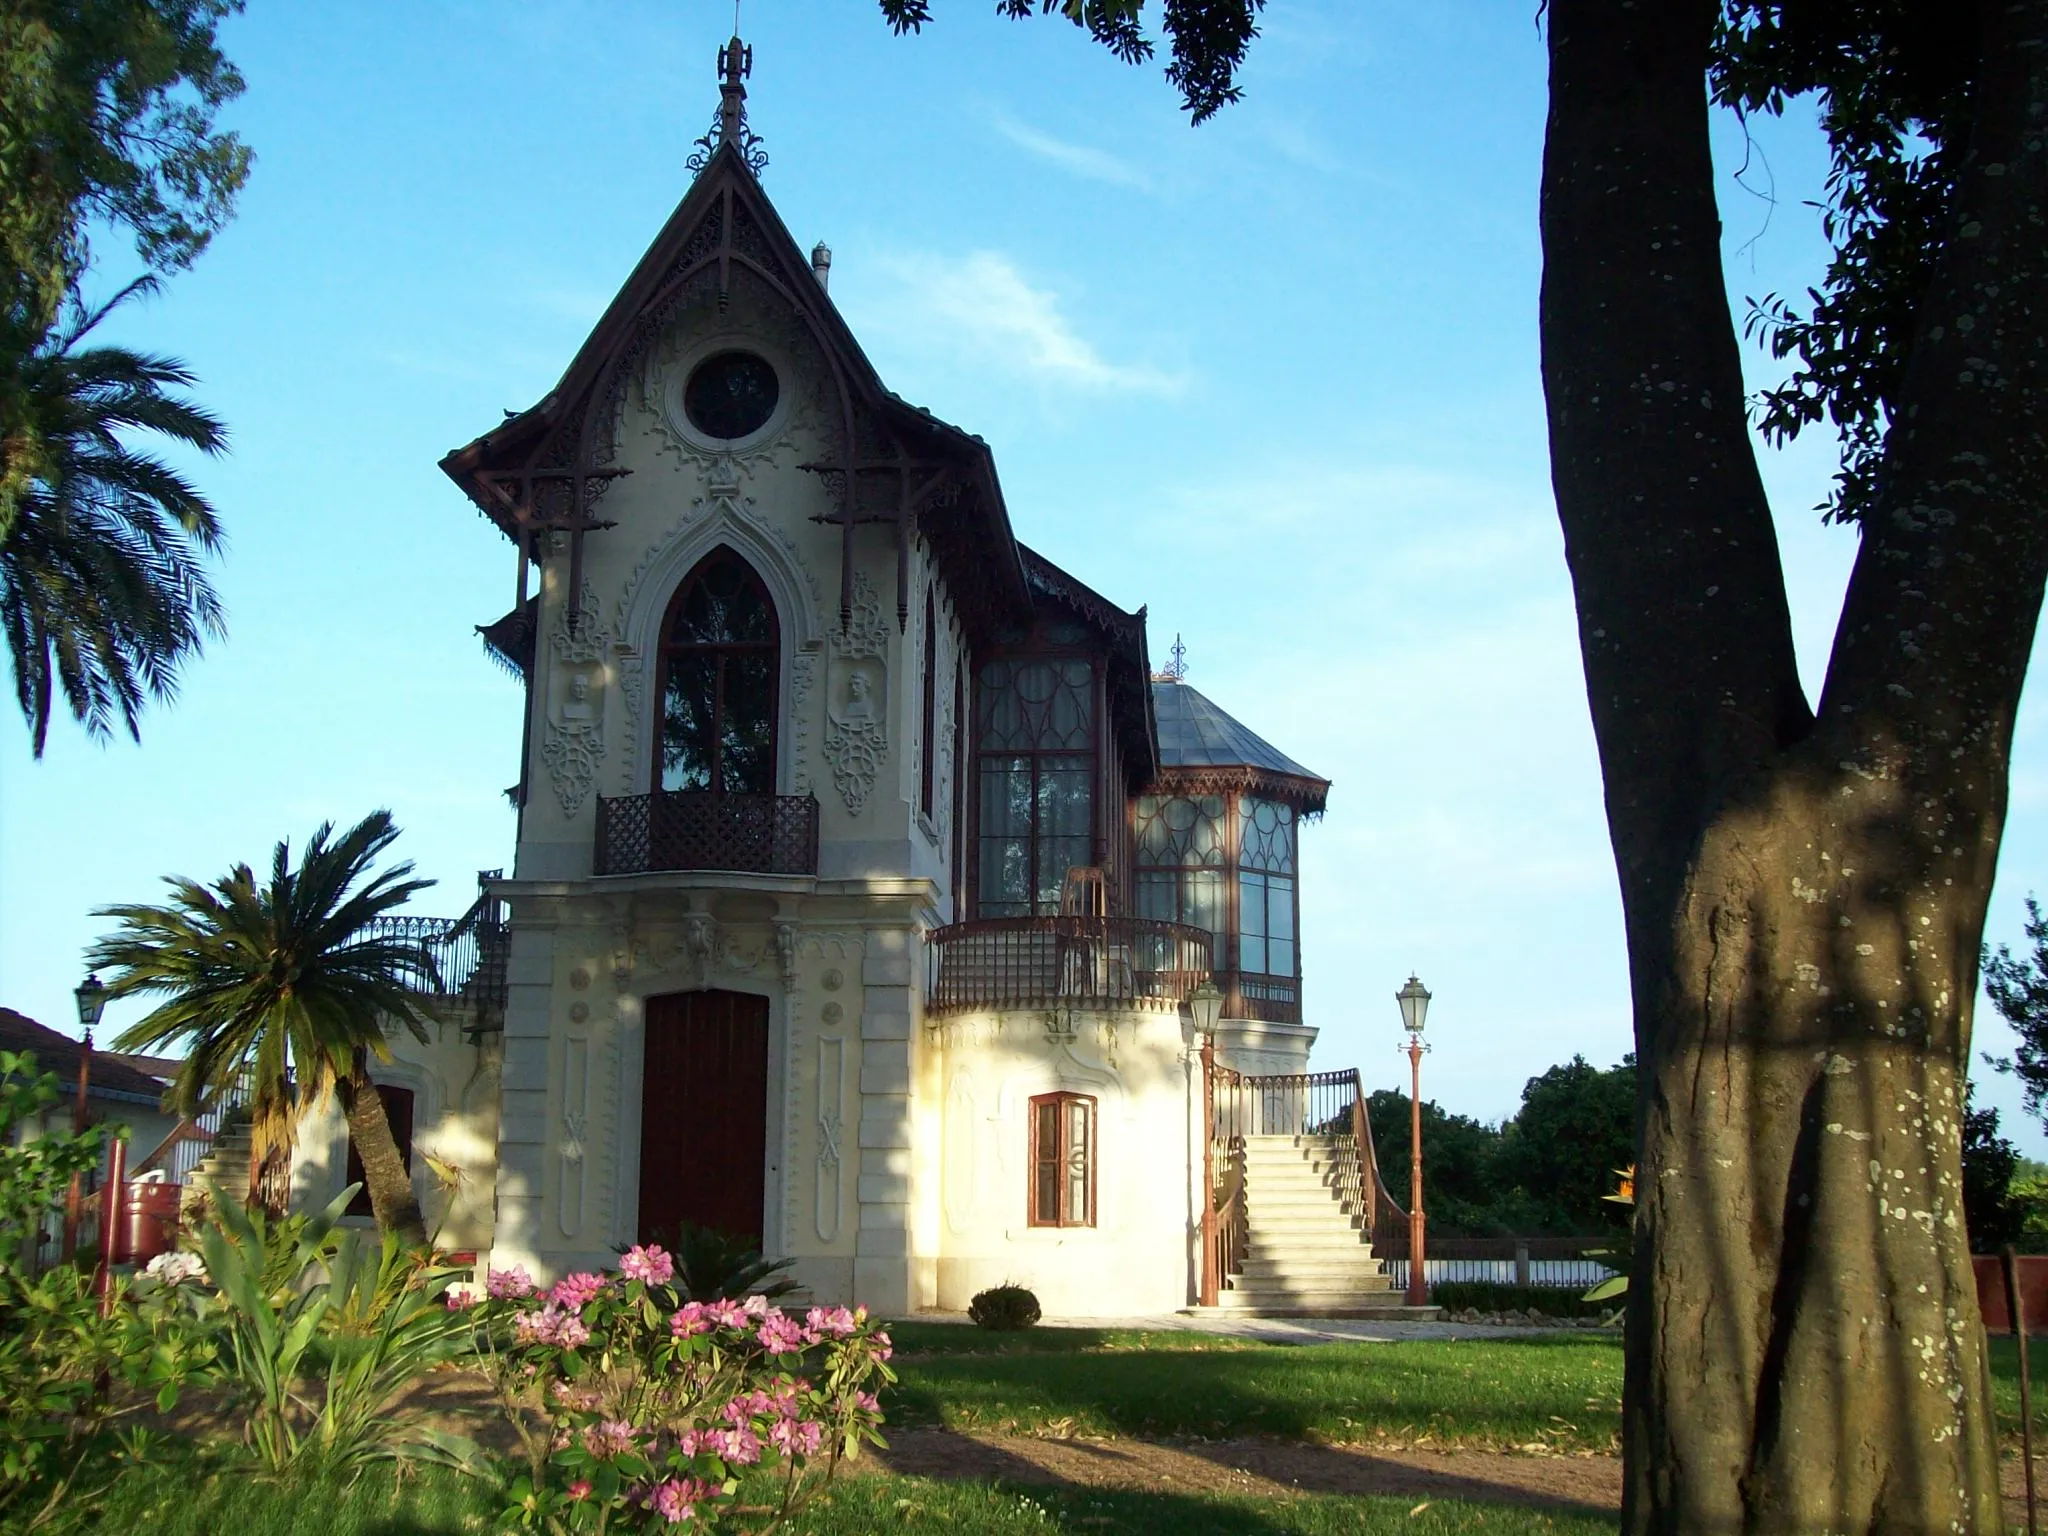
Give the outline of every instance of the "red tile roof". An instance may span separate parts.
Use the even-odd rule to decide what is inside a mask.
[[[82,1050],[81,1043],[14,1010],[0,1006],[0,1051],[34,1053],[39,1070],[55,1072],[70,1085],[76,1082]],[[92,1059],[88,1095],[154,1105],[160,1102],[165,1088],[162,1082],[97,1049]]]

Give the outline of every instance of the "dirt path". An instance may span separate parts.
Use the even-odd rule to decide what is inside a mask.
[[[890,1448],[877,1459],[890,1472],[951,1480],[999,1480],[1020,1485],[1089,1487],[1218,1495],[1281,1497],[1302,1493],[1399,1496],[1421,1500],[1456,1499],[1586,1514],[1617,1514],[1621,1505],[1621,1459],[1608,1455],[1537,1455],[1513,1452],[1396,1450],[1263,1439],[1160,1442],[1123,1438],[1059,1439],[899,1427],[889,1431]],[[2008,1529],[2025,1527],[2024,1474],[2017,1456],[2007,1456],[2000,1467]],[[2037,1476],[2048,1493],[2048,1457],[2037,1458]]]
[[[1278,1497],[1305,1492],[1475,1500],[1580,1512],[1606,1513],[1620,1510],[1621,1478],[1619,1458],[1608,1456],[1546,1456],[1476,1451],[1427,1452],[1332,1446],[1260,1438],[1164,1442],[1122,1438],[1057,1439],[900,1427],[889,1430],[890,1448],[878,1458],[892,1472],[945,1479],[999,1480],[1015,1483]]]

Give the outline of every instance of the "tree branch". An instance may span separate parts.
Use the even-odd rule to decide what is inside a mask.
[[[1812,719],[1799,685],[1776,537],[1750,443],[1736,336],[1725,297],[1709,142],[1705,75],[1716,7],[1708,0],[1629,5],[1617,0],[1559,0],[1550,7],[1551,108],[1543,174],[1543,367],[1553,449],[1553,481],[1575,589],[1591,710],[1602,758],[1610,827],[1626,898],[1640,897],[1674,875],[1720,796],[1809,728]]]

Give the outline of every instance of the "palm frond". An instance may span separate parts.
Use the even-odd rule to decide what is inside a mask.
[[[226,450],[227,430],[219,419],[180,393],[196,381],[177,360],[115,346],[80,346],[117,306],[155,288],[143,278],[95,309],[81,308],[30,357],[19,382],[25,428],[8,453],[24,477],[0,546],[0,623],[14,674],[16,700],[31,728],[33,753],[40,757],[57,699],[91,736],[110,736],[117,723],[136,737],[143,707],[172,698],[183,665],[224,632],[224,612],[201,563],[222,546],[222,526],[202,492],[169,464],[130,445],[129,435],[143,431],[213,456]]]
[[[371,866],[399,835],[388,811],[379,810],[336,838],[332,823],[317,828],[295,865],[289,840],[277,843],[265,881],[244,863],[208,886],[187,878],[169,878],[165,903],[112,905],[96,913],[118,924],[88,949],[88,963],[109,975],[109,997],[154,996],[164,1000],[118,1038],[121,1049],[188,1049],[172,1095],[186,1114],[248,1071],[257,1155],[292,1142],[300,1116],[327,1097],[364,1054],[387,1060],[386,1019],[426,1038],[421,989],[439,987],[432,955],[418,942],[365,931],[373,920],[434,882],[412,878],[409,861],[376,872]]]

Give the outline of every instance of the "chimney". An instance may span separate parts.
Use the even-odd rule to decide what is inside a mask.
[[[811,263],[813,271],[822,289],[829,291],[829,278],[832,259],[832,252],[828,245],[821,241],[815,245],[811,254]]]

